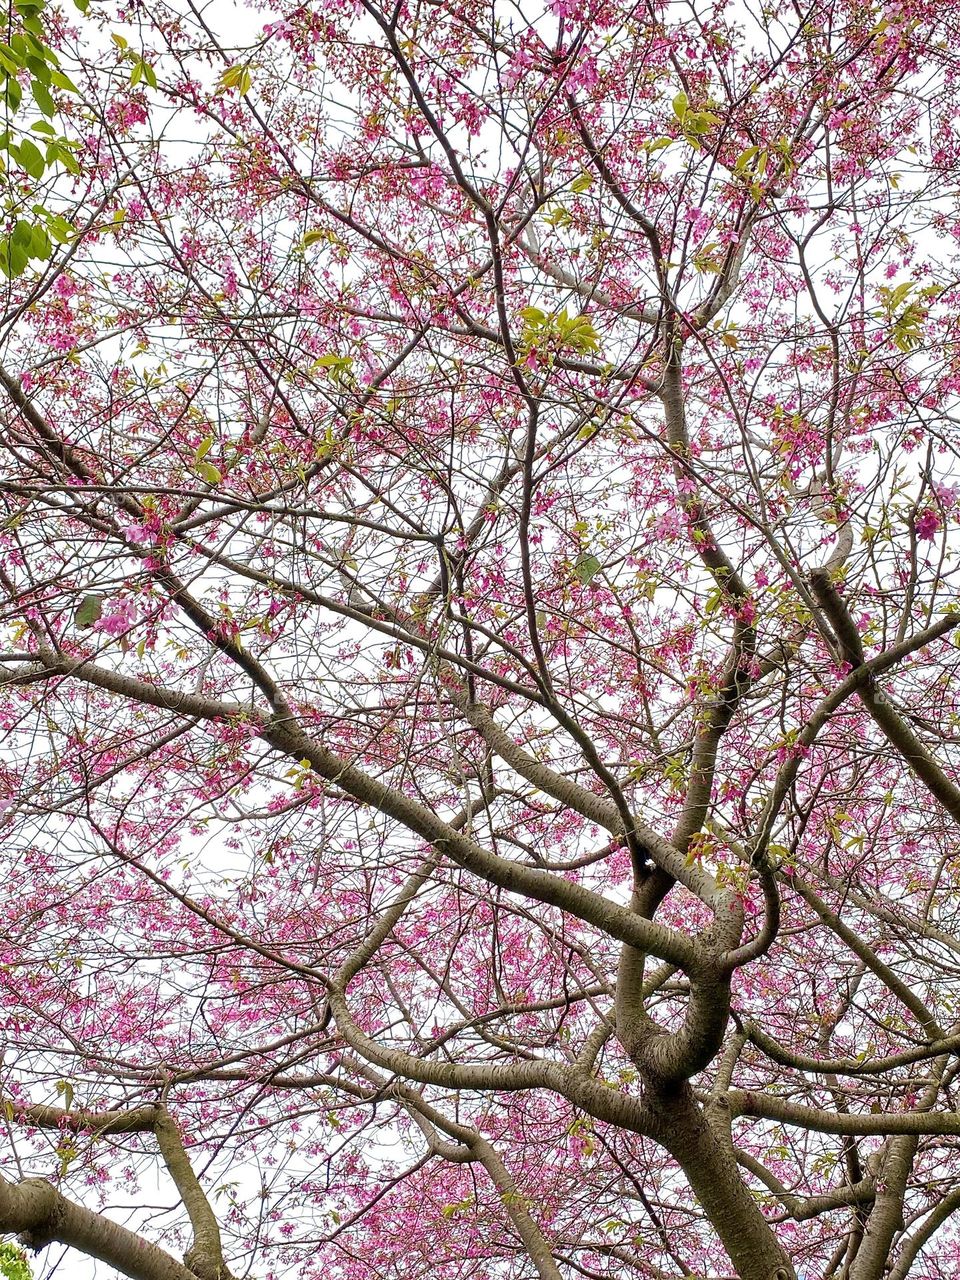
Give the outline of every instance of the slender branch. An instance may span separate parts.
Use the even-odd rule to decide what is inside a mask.
[[[956,822],[960,824],[960,786],[950,778],[906,722],[877,688],[872,679],[858,687],[858,694],[865,708],[907,765]],[[833,626],[842,648],[842,656],[856,670],[865,663],[861,638],[845,605],[828,573],[819,571],[811,576],[811,584],[821,606]]]

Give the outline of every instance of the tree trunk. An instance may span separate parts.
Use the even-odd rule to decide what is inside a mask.
[[[717,1232],[741,1280],[796,1280],[795,1270],[742,1179],[730,1144],[711,1126],[687,1084],[667,1090],[652,1089],[649,1096],[652,1108],[658,1113],[661,1129],[658,1139],[678,1162],[712,1226]]]

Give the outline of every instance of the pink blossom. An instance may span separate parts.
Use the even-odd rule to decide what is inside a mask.
[[[137,545],[142,545],[156,541],[156,533],[154,529],[147,525],[143,524],[135,524],[131,523],[122,529],[123,535],[128,542]]]
[[[914,526],[917,537],[922,540],[932,540],[941,528],[940,515],[932,508],[927,508],[915,517]]]
[[[230,259],[225,259],[223,266],[223,290],[224,294],[227,298],[232,300],[237,296],[238,290],[238,279],[233,261]]]
[[[126,597],[108,605],[98,621],[94,624],[93,629],[111,637],[116,637],[128,631],[136,621],[137,615],[137,607],[131,599]]]
[[[281,19],[264,25],[263,31],[266,36],[281,38],[289,41],[295,35],[295,30],[292,24],[286,19]]]

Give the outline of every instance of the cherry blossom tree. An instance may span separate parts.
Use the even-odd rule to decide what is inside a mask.
[[[147,0],[57,8],[17,0],[0,51],[6,103],[0,481],[3,1110],[0,1271],[165,1280],[469,1280],[741,1277],[745,1280],[935,1280],[960,1268],[960,1004],[960,679],[957,529],[960,522],[960,13],[934,0],[737,2],[326,0],[282,11]]]

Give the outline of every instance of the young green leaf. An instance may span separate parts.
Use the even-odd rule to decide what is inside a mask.
[[[574,567],[574,573],[583,586],[588,585],[601,568],[601,564],[597,557],[590,553],[586,553],[579,558]]]
[[[102,613],[103,595],[91,593],[84,596],[82,601],[75,614],[75,622],[78,627],[84,629],[91,627],[100,619]]]

